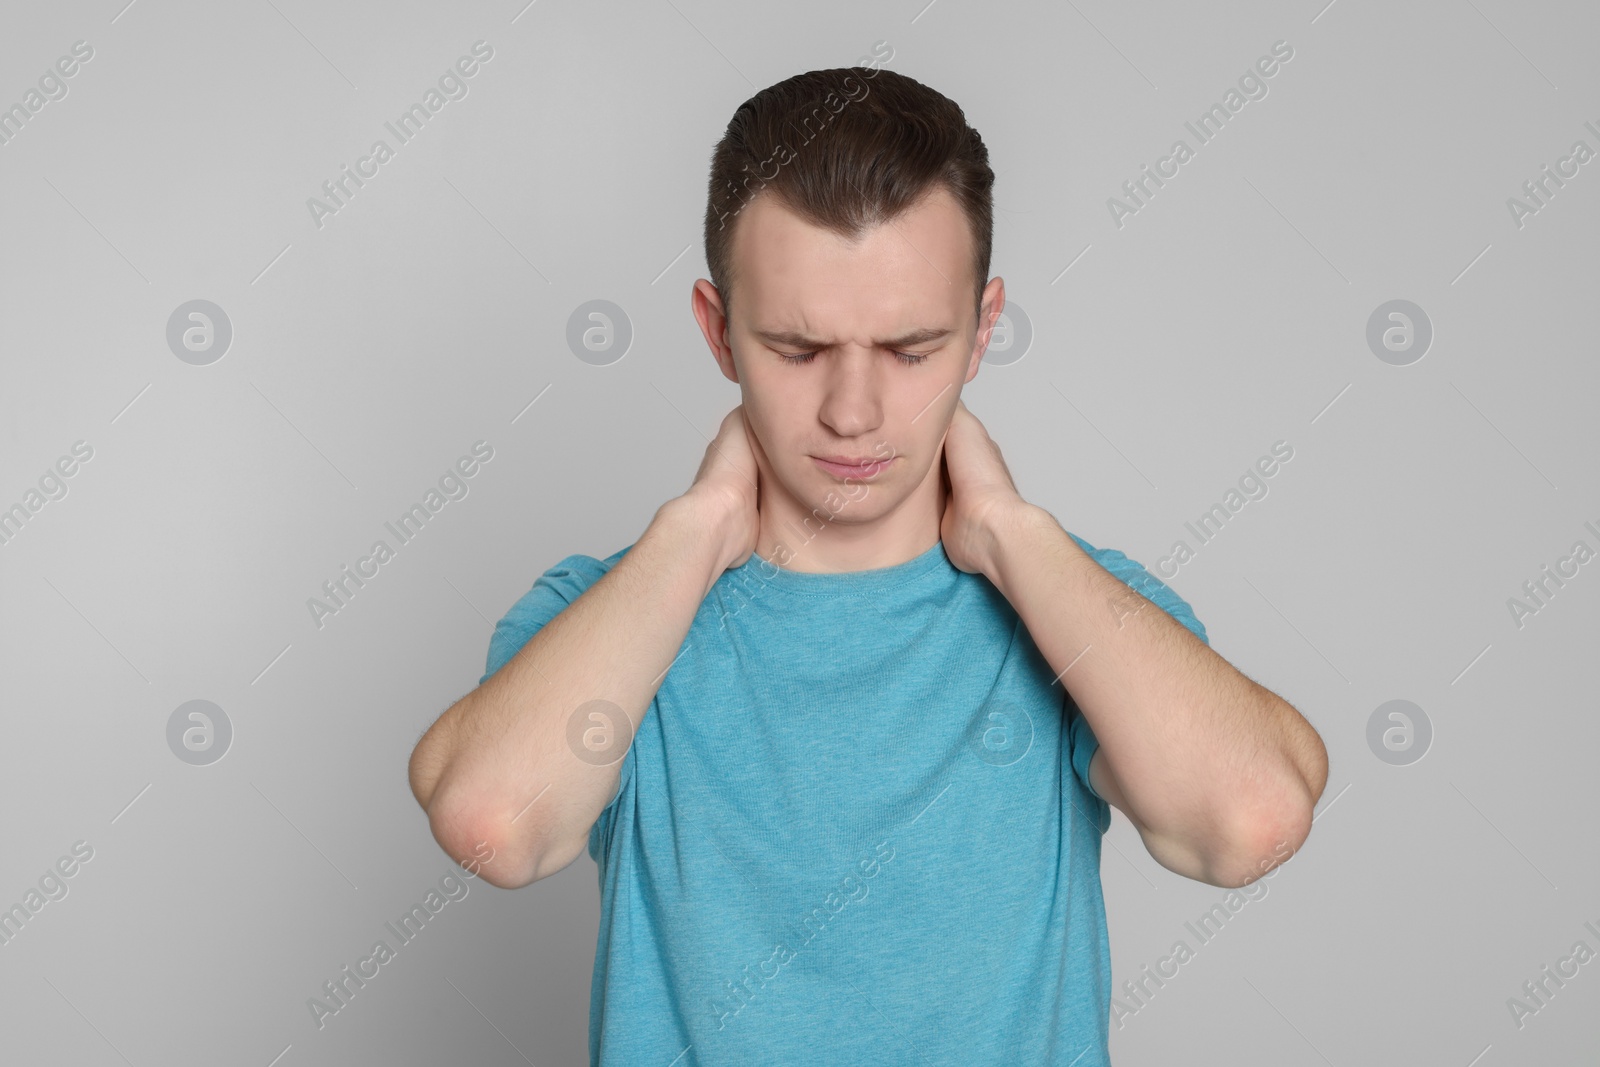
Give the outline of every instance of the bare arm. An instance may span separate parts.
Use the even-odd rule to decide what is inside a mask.
[[[1060,676],[1100,743],[1089,767],[1090,783],[1101,796],[1128,815],[1153,858],[1175,873],[1216,886],[1242,887],[1300,848],[1310,832],[1314,807],[1326,784],[1328,757],[1319,736],[1294,707],[1237,670],[1169,614],[1105,570],[1045,510],[1025,504],[996,523],[996,585],[1016,609],[1040,651]]]
[[[446,710],[417,743],[408,767],[411,789],[428,816],[432,835],[452,858],[501,888],[517,888],[561,870],[583,851],[589,831],[618,788],[623,757],[671,664],[677,657],[700,606],[725,569],[748,560],[756,543],[758,476],[740,407],[725,418],[688,493],[662,504],[646,531],[614,567],[540,629],[501,669]],[[569,723],[585,703],[606,700],[627,716],[600,765],[580,757],[569,743]]]
[[[1238,671],[1178,620],[1102,567],[1048,512],[1021,498],[993,438],[958,398],[942,454],[950,490],[940,530],[947,554],[961,571],[983,574],[1010,603],[1100,744],[1087,767],[1091,788],[1132,820],[1151,856],[1168,869],[1193,879],[1231,888],[1244,887],[1301,847],[1311,829],[1315,804],[1327,785],[1327,751],[1315,729],[1287,702]]]
[[[568,745],[569,720],[585,702],[602,698],[620,708],[635,727],[641,722],[709,590],[722,572],[720,544],[708,532],[711,517],[687,496],[663,504],[641,538],[617,564],[534,635],[498,672],[446,710],[419,742],[410,760],[411,789],[428,814],[433,835],[453,858],[491,854],[479,873],[503,889],[522,886],[562,869],[579,855],[592,825],[617,790],[623,754],[635,731],[624,725],[614,736],[613,761],[601,767],[579,758]]]

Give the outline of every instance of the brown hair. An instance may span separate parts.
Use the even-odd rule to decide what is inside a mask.
[[[906,211],[937,186],[947,188],[965,212],[973,239],[974,304],[978,307],[988,276],[993,231],[992,172],[984,143],[956,103],[914,79],[889,70],[856,66],[812,71],[789,78],[757,93],[736,110],[712,155],[704,233],[705,255],[711,278],[730,314],[734,274],[729,249],[738,212],[764,191],[807,222],[852,239]]]

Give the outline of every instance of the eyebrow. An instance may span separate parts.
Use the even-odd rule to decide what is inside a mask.
[[[753,334],[769,344],[811,350],[836,347],[836,343],[825,342],[796,331],[754,329]],[[956,332],[950,328],[923,327],[894,338],[878,339],[876,345],[891,348],[906,348],[945,338]]]

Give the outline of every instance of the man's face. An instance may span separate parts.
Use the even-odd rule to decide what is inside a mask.
[[[737,278],[733,321],[725,322],[714,286],[697,281],[696,312],[726,376],[740,384],[763,478],[774,481],[761,506],[803,516],[814,508],[837,512],[837,522],[855,525],[879,519],[917,493],[938,494],[940,449],[964,384],[975,376],[1003,301],[1003,282],[996,277],[984,288],[981,314],[973,307],[972,240],[966,217],[948,191],[938,188],[918,205],[854,243],[803,221],[769,196],[757,196],[737,216],[731,250]],[[832,457],[888,461],[869,476],[831,470],[817,461]]]

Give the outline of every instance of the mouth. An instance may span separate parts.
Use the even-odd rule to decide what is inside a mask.
[[[864,457],[860,458],[844,457],[814,457],[814,462],[825,471],[839,478],[870,479],[878,474],[893,462],[894,457],[887,459]]]

